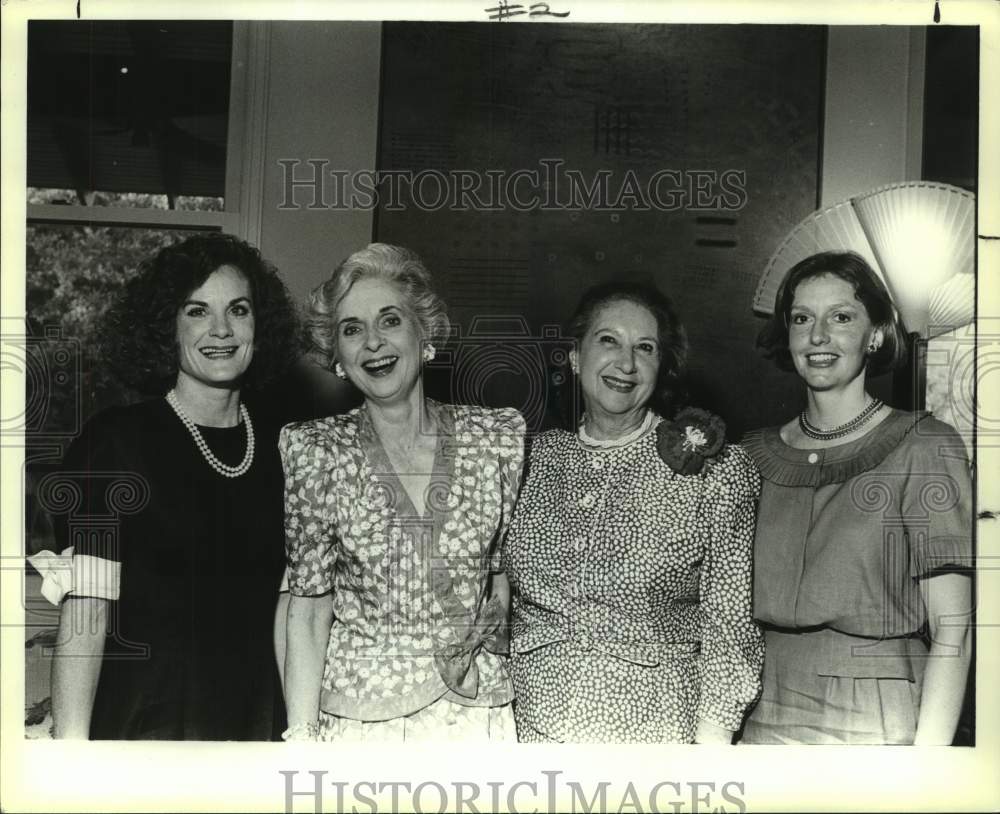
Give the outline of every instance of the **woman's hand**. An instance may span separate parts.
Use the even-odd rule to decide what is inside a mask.
[[[59,630],[52,666],[52,695],[53,731],[55,739],[88,739],[92,712],[103,658],[107,625],[108,601],[103,599],[71,596],[64,601],[61,607]]]
[[[946,573],[924,578],[920,582],[921,591],[928,614],[931,647],[924,676],[919,718],[914,745],[951,745],[956,730],[964,696],[968,671],[971,659],[971,640],[969,624],[971,609],[971,577],[956,573]]]
[[[299,596],[292,594],[289,599],[287,619],[287,648],[284,673],[284,688],[289,730],[296,732],[315,725],[318,721],[322,679],[333,616],[332,593],[327,593],[319,596]]]
[[[497,601],[502,608],[502,624],[496,631],[486,639],[485,649],[490,652],[508,657],[510,653],[510,584],[505,572],[495,572],[490,575],[490,588],[488,601]]]
[[[705,719],[699,717],[695,736],[694,743],[700,745],[731,745],[734,732]]]

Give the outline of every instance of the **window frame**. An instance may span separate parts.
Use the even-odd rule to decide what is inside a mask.
[[[26,204],[26,224],[97,225],[165,229],[172,228],[218,230],[234,235],[256,246],[260,243],[263,202],[264,164],[268,98],[268,65],[270,45],[270,24],[265,21],[233,21],[233,34],[224,198],[224,210],[220,212],[145,208],[122,206],[87,206],[79,204]]]

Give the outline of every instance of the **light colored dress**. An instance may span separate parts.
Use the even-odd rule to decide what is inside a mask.
[[[320,724],[321,739],[396,739],[408,732],[422,739],[504,731],[501,715],[508,715],[513,694],[505,663],[504,609],[488,598],[489,574],[498,568],[499,544],[509,522],[518,489],[523,459],[524,420],[517,411],[429,403],[439,427],[432,477],[425,498],[425,513],[419,517],[388,460],[363,406],[343,415],[290,425],[283,429],[279,444],[285,471],[286,545],[290,592],[304,597],[332,593],[334,613],[322,683]],[[490,713],[488,709],[505,707],[506,713]]]
[[[971,567],[972,488],[964,444],[951,427],[928,415],[895,411],[861,439],[821,449],[800,450],[783,443],[777,426],[749,434],[743,443],[759,465],[763,479],[755,546],[755,616],[765,627],[766,653],[763,694],[746,725],[744,743],[912,744],[918,719],[927,646],[922,636],[927,620],[919,580],[942,569]]]
[[[625,742],[692,742],[699,717],[734,731],[759,692],[763,651],[760,633],[751,616],[751,550],[759,477],[749,456],[738,446],[727,446],[697,475],[679,475],[658,456],[655,431],[622,448],[597,450],[583,446],[575,434],[556,430],[537,437],[532,450],[528,473],[504,549],[503,564],[513,590],[511,669],[516,693],[515,716],[520,741]]]

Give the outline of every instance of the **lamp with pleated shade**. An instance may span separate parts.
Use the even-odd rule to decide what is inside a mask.
[[[907,182],[881,187],[811,214],[794,228],[771,257],[761,277],[753,299],[753,309],[760,314],[773,314],[775,295],[786,273],[800,260],[822,251],[854,251],[866,259],[887,286],[907,330],[927,339],[971,322],[975,312],[974,240],[975,195],[954,186],[927,182]]]

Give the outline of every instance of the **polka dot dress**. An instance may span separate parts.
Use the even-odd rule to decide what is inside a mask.
[[[738,446],[727,446],[697,475],[678,475],[658,456],[653,430],[628,447],[597,451],[582,445],[575,434],[557,430],[538,437],[502,556],[513,590],[511,673],[515,688],[518,737],[523,741],[627,742],[692,742],[699,718],[734,731],[759,693],[763,650],[761,634],[751,617],[751,554],[759,476],[751,458]]]

